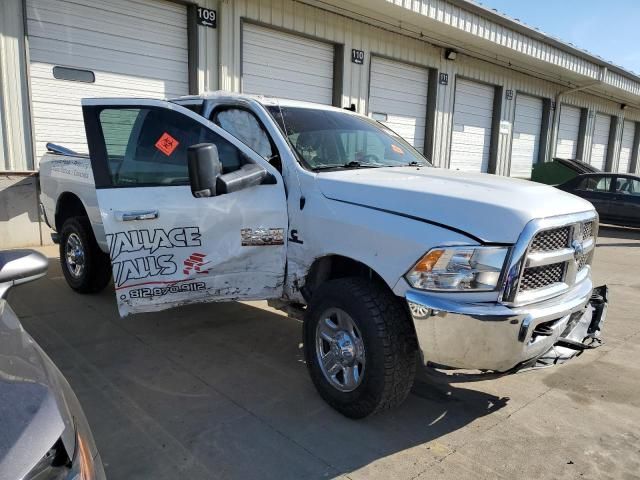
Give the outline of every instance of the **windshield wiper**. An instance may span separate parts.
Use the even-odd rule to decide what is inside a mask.
[[[380,165],[369,163],[363,163],[356,161],[351,161],[343,165],[344,168],[379,168],[383,166],[384,165]]]
[[[319,165],[312,168],[313,171],[327,170],[336,169],[342,169],[346,168],[342,165],[336,164],[321,164],[323,165]]]
[[[360,162],[356,161],[350,161],[345,164],[344,163],[344,167],[349,168],[353,168],[362,167],[362,165]]]
[[[428,166],[428,164],[419,162],[417,161],[412,161],[410,162],[401,164],[389,165],[387,166],[390,167],[403,167],[422,166]]]
[[[326,170],[335,169],[363,168],[378,168],[382,165],[377,165],[365,163],[364,164],[357,161],[351,161],[344,164],[324,164],[313,167],[314,171]]]

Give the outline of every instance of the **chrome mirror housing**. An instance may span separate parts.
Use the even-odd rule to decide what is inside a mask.
[[[46,274],[48,267],[48,259],[42,254],[33,250],[7,250],[5,251],[0,251],[0,298],[4,298],[11,287],[40,278]]]

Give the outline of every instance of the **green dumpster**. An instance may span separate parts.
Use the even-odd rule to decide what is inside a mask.
[[[580,174],[587,173],[598,173],[600,170],[585,162],[573,159],[567,159],[555,158],[550,162],[538,163],[533,167],[531,180],[550,185],[556,185],[561,184]]]

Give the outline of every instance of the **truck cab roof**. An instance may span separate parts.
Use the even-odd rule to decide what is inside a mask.
[[[328,105],[270,96],[240,93],[218,90],[219,91],[207,92],[201,94],[184,96],[168,99],[168,101],[182,105],[206,104],[233,103],[245,101],[255,101],[266,107],[274,106],[291,107],[347,112],[351,111]],[[205,108],[204,111],[210,111],[210,109]]]

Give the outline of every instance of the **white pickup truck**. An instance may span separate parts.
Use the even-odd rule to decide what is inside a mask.
[[[591,269],[599,218],[590,203],[551,187],[497,176],[436,169],[398,135],[371,119],[346,110],[299,102],[219,92],[167,101],[135,99],[85,99],[82,104],[90,156],[82,156],[53,145],[40,164],[41,201],[46,221],[56,232],[62,267],[69,286],[80,292],[96,292],[112,279],[120,314],[154,311],[196,302],[267,299],[275,306],[304,318],[303,337],[306,360],[312,380],[325,401],[344,414],[357,419],[403,402],[412,385],[419,354],[424,364],[505,373],[563,361],[594,345],[606,313],[606,287],[592,288]]]

